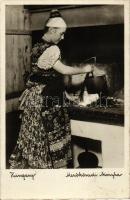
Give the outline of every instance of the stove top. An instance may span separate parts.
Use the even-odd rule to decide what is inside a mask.
[[[68,107],[70,115],[70,118],[73,119],[83,121],[87,121],[101,123],[109,124],[114,125],[124,126],[124,102],[122,99],[118,99],[114,97],[106,97],[108,98],[104,97],[101,99],[100,99],[96,102],[86,106],[73,105]]]

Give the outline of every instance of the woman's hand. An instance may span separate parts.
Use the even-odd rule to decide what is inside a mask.
[[[106,74],[105,70],[101,69],[100,70],[97,66],[93,65],[92,70],[94,76],[101,76],[106,75]]]
[[[83,66],[84,73],[88,73],[93,71],[93,65],[89,64],[85,64],[87,65]]]

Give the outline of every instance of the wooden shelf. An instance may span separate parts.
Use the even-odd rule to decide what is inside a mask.
[[[6,33],[6,35],[31,35],[33,33],[31,31],[25,30],[7,30]]]
[[[68,5],[64,4],[60,5],[56,4],[58,5],[25,5],[24,8],[29,10],[29,12],[34,13],[41,12],[45,11],[43,12],[51,11],[53,9],[63,10],[68,9],[73,9],[78,8],[89,7],[102,6],[104,5],[79,5],[81,4],[75,5]]]

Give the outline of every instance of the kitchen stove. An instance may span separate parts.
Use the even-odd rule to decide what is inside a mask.
[[[103,97],[100,101],[100,98],[98,101],[84,107],[85,106],[80,106],[77,104],[68,107],[71,119],[83,121],[88,121],[92,122],[109,124],[114,125],[124,126],[124,104],[122,99],[118,99],[113,97],[106,97],[108,98]]]

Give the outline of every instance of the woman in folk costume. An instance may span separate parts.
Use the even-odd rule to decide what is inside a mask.
[[[70,120],[68,114],[67,108],[63,107],[63,91],[64,93],[63,75],[69,75],[85,73],[92,71],[93,67],[89,64],[79,68],[77,67],[72,67],[65,65],[61,62],[61,56],[59,47],[57,45],[59,41],[63,39],[67,26],[65,22],[58,11],[59,10],[53,10],[50,15],[50,17],[46,23],[45,28],[44,34],[42,38],[42,42],[35,44],[32,50],[31,58],[32,60],[32,69],[27,81],[25,90],[20,98],[20,110],[22,110],[21,117],[21,126],[17,142],[13,152],[10,157],[9,161],[10,165],[10,168],[21,169],[33,168],[37,169],[66,168],[72,159],[71,148],[71,139]]]

